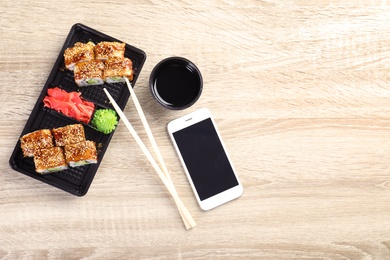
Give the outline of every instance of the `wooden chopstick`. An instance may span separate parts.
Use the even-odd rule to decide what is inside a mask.
[[[123,112],[109,93],[105,87],[104,91],[117,113],[120,117],[139,146],[164,184],[170,193],[174,200],[181,214],[184,223],[187,229],[194,227],[196,224],[192,217],[182,202],[177,193],[172,183],[166,177],[156,162],[151,154],[134,129]]]
[[[125,78],[126,83],[128,87],[130,94],[139,116],[146,132],[155,154],[157,158],[161,168],[167,179],[167,180],[173,184],[172,180],[165,163],[163,159],[160,151],[158,147],[149,125],[143,111],[141,106],[133,89],[131,85],[131,84],[127,78]],[[183,218],[183,214],[180,210],[180,207],[179,209],[180,213],[186,226],[192,226],[192,224],[187,222],[187,218]]]
[[[141,106],[132,87],[130,82],[129,82],[128,78],[125,78],[128,88],[130,92],[130,95],[135,105],[137,111],[139,115],[146,132],[149,140],[155,153],[157,158],[164,173],[168,180],[172,182],[171,178],[165,163],[163,159],[154,137],[144,114]]]

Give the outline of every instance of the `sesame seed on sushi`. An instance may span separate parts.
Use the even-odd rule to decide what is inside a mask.
[[[74,70],[74,77],[76,84],[80,87],[92,85],[99,85],[104,83],[103,79],[104,65],[103,61],[99,60],[91,60],[93,61],[85,62],[81,62],[76,64]]]
[[[113,58],[105,61],[105,68],[103,76],[104,80],[105,81],[109,83],[124,82],[126,77],[131,81],[133,80],[134,73],[133,72],[132,65],[132,61],[128,58]]]
[[[53,141],[53,137],[51,131],[48,129],[42,129],[23,135],[20,139],[21,147],[24,157],[33,157],[35,152],[38,150],[46,148],[50,148],[54,146]]]
[[[102,41],[104,42],[99,42],[95,47],[94,49],[95,53],[95,59],[104,60],[112,58],[124,58],[125,48],[125,43],[116,42],[112,42]]]
[[[70,47],[65,50],[64,55],[65,65],[66,69],[70,70],[74,70],[75,65],[80,62],[84,62],[93,60],[95,56],[94,54],[94,50],[95,44],[91,42],[86,43],[76,42],[73,47]]]
[[[94,141],[86,140],[88,141],[83,141],[78,143],[67,145],[66,145],[64,149],[65,151],[65,155],[66,163],[70,165],[68,166],[75,167],[76,167],[89,164],[93,164],[97,163],[97,153],[96,144]]]
[[[64,170],[68,168],[67,164],[66,163],[64,154],[63,149],[62,147],[53,147],[45,149],[41,149],[35,152],[34,156],[34,160],[35,168],[36,172],[43,174],[51,173]]]
[[[52,131],[56,146],[64,146],[84,141],[86,140],[85,135],[84,128],[82,124],[74,124],[70,125],[67,125],[63,127],[52,129]]]

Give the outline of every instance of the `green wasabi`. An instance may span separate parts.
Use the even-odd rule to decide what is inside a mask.
[[[96,110],[92,120],[91,123],[97,130],[104,133],[104,134],[108,134],[112,132],[116,127],[118,123],[117,117],[115,111],[111,109],[100,109]]]

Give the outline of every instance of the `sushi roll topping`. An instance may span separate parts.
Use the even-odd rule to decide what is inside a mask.
[[[95,44],[91,42],[86,43],[76,42],[73,47],[67,48],[64,53],[64,57],[66,69],[73,70],[76,63],[81,62],[89,61],[94,59],[94,50]]]
[[[115,58],[113,59],[109,59],[105,61],[104,79],[107,81],[111,80],[115,82],[115,78],[125,79],[123,78],[126,77],[131,81],[133,78],[132,62],[130,59],[126,58]]]
[[[59,171],[67,169],[67,165],[65,159],[64,153],[62,147],[52,147],[52,148],[37,150],[34,155],[34,160],[35,168],[37,172],[42,174]]]
[[[24,135],[20,138],[21,148],[23,152],[24,157],[33,157],[35,152],[41,149],[50,148],[54,146],[52,132],[48,129],[41,129]]]
[[[102,78],[104,69],[105,67],[103,62],[99,60],[94,60],[87,62],[83,62],[77,63],[75,67],[74,74],[75,80],[83,79],[98,78]]]
[[[104,41],[99,43],[95,46],[95,58],[97,59],[101,59],[103,60],[113,58],[124,58],[125,47],[125,43],[115,42],[108,42]]]

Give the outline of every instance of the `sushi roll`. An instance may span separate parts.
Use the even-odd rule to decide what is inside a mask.
[[[71,124],[73,125],[69,125],[62,127],[52,129],[53,137],[54,137],[55,145],[60,147],[65,146],[71,144],[78,143],[86,140],[85,135],[84,128],[82,124]]]
[[[36,173],[37,172],[41,174],[45,174],[64,170],[68,168],[62,147],[51,147],[53,148],[41,149],[39,150],[34,153],[34,161]]]
[[[33,157],[35,152],[41,149],[48,148],[50,148],[54,146],[53,141],[53,137],[51,131],[48,129],[43,129],[41,130],[37,130],[33,132],[23,135],[20,139],[21,147],[24,157]]]
[[[71,47],[67,48],[64,52],[65,67],[69,70],[74,70],[75,64],[79,62],[84,62],[93,60],[95,56],[94,55],[94,50],[95,44],[91,42],[86,43],[76,42],[73,47]]]
[[[133,75],[134,75],[132,67],[132,62],[130,59],[126,58],[113,58],[105,61],[105,66],[104,75],[103,77],[105,82],[112,83],[121,82],[125,82],[125,77],[127,77],[131,82],[133,79]]]
[[[91,60],[93,61],[84,62],[80,62],[75,65],[74,70],[74,77],[76,84],[80,87],[92,85],[99,85],[104,83],[103,78],[103,73],[105,68],[104,65],[103,61],[99,60]]]
[[[110,42],[104,41],[97,44],[96,45],[94,49],[95,51],[95,59],[104,60],[112,58],[124,58],[125,48],[125,43],[115,42]]]
[[[70,165],[68,166],[75,167],[89,164],[93,164],[97,163],[97,155],[96,142],[87,140],[82,142],[77,143],[68,145],[66,145],[64,149],[65,151],[65,155],[66,163]]]

